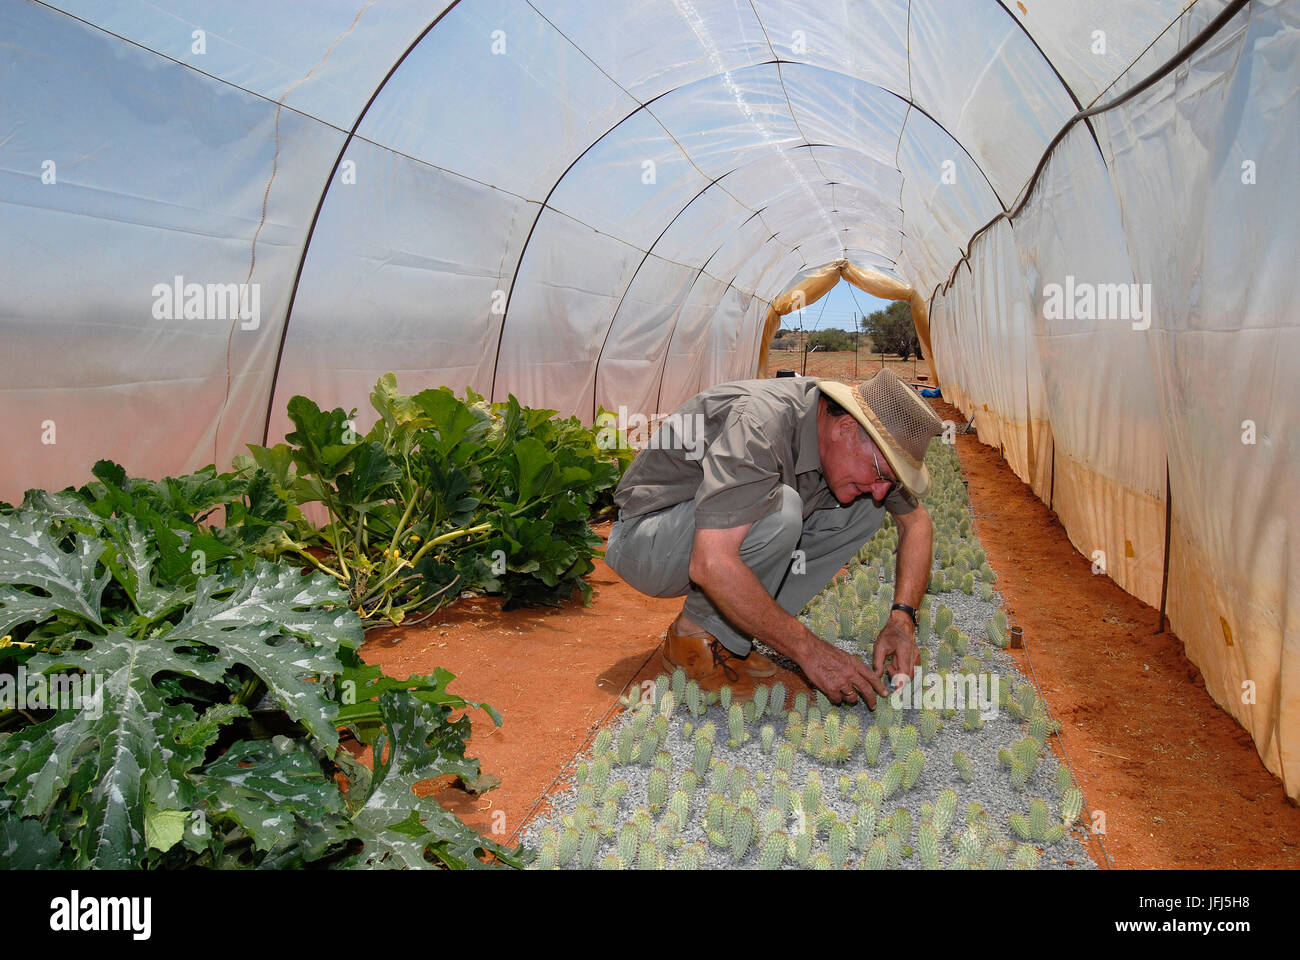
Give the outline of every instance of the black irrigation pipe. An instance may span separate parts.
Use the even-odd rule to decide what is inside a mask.
[[[447,7],[415,37],[398,59],[394,62],[368,99],[352,125],[337,155],[329,175],[324,182],[312,217],[295,273],[281,331],[268,393],[262,442],[263,447],[268,443],[274,401],[291,317],[305,263],[319,218],[327,195],[343,159],[359,127],[373,104],[386,85],[405,60],[440,21],[461,1],[451,0]]]
[[[1159,619],[1157,633],[1164,632],[1166,620],[1166,608],[1170,555],[1172,504],[1170,472],[1168,459],[1166,456],[1166,490],[1165,531],[1163,553],[1163,562],[1161,596],[1159,612]]]
[[[936,288],[936,293],[950,289],[961,263],[968,262],[974,242],[1001,219],[1014,220],[1027,203],[1053,151],[1076,123],[1108,111],[1123,104],[1144,92],[1188,59],[1226,25],[1251,0],[1232,0],[1229,4],[1194,37],[1171,58],[1142,80],[1119,96],[1107,102],[1078,112],[1066,121],[1047,146],[1021,195],[1021,199],[1012,210],[999,213],[973,233],[961,257],[954,266],[947,282]]]

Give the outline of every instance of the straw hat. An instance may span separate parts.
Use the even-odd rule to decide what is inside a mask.
[[[914,497],[924,496],[930,485],[930,477],[923,460],[931,438],[943,432],[943,422],[919,396],[891,370],[884,369],[856,388],[831,380],[819,379],[816,384],[822,392],[852,415],[867,431],[886,458],[895,475]]]

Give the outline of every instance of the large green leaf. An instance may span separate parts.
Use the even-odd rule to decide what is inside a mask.
[[[99,680],[94,698],[75,709],[62,709],[50,720],[19,730],[6,742],[6,755],[0,759],[0,774],[22,815],[43,818],[82,781],[94,784],[79,800],[85,818],[74,843],[89,864],[102,868],[138,867],[146,852],[144,810],[186,810],[191,795],[185,773],[203,760],[203,748],[176,743],[172,729],[195,718],[189,704],[169,705],[153,682],[153,675],[163,670],[216,680],[221,672],[219,665],[202,663],[154,639],[136,640],[112,630],[106,636],[79,634],[87,649],[39,655],[28,663],[29,670],[47,672],[72,666]]]
[[[316,755],[303,742],[277,736],[273,741],[238,742],[195,778],[197,798],[213,819],[228,817],[238,823],[253,840],[256,849],[265,850],[295,842],[315,824],[344,815],[344,804],[337,785],[324,775]]]
[[[193,605],[177,625],[161,639],[169,644],[192,640],[210,648],[211,663],[224,669],[240,663],[255,672],[288,715],[304,724],[331,751],[338,745],[334,716],[338,706],[327,697],[317,678],[336,675],[343,667],[334,652],[339,644],[359,646],[363,636],[359,620],[346,609],[324,609],[325,605],[345,605],[346,599],[333,580],[319,573],[305,578],[295,569],[263,562],[236,578],[206,577],[199,582]]]
[[[494,855],[510,865],[521,865],[527,857],[481,836],[443,808],[431,797],[417,797],[412,791],[416,783],[450,773],[472,783],[479,781],[479,762],[463,755],[468,719],[447,722],[448,707],[421,702],[407,692],[387,692],[379,700],[388,735],[377,739],[372,752],[376,760],[368,798],[352,818],[356,834],[365,844],[365,850],[348,863],[355,867],[425,869],[433,863],[454,869],[472,869],[486,866],[479,856]]]
[[[49,519],[25,510],[0,515],[0,585],[0,635],[8,634],[14,626],[26,622],[39,622],[61,610],[77,615],[92,624],[101,625],[101,596],[110,577],[108,570],[96,576],[95,569],[106,544],[93,538],[78,534],[73,537],[72,552],[65,552],[48,532]],[[42,590],[49,596],[41,596],[15,588],[20,586]]]

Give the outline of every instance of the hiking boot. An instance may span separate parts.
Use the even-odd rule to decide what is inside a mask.
[[[664,664],[669,671],[681,667],[689,680],[694,680],[705,692],[718,692],[723,685],[731,687],[733,701],[746,701],[752,698],[757,681],[742,668],[746,658],[740,658],[711,636],[697,637],[679,634],[670,625],[661,649]]]

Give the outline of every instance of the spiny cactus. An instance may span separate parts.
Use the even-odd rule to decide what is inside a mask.
[[[702,867],[704,855],[707,848],[704,844],[697,843],[685,847],[679,856],[677,863],[678,869],[687,870],[698,870]]]
[[[759,807],[759,800],[757,791],[750,787],[743,787],[736,796],[736,804],[740,807],[746,808],[755,813]]]
[[[888,847],[883,839],[875,839],[867,852],[863,865],[864,869],[871,870],[887,870],[889,859]]]
[[[578,852],[578,864],[584,870],[592,868],[602,839],[596,830],[585,830],[581,835]]]
[[[647,801],[652,811],[657,813],[663,808],[667,801],[668,781],[668,774],[661,769],[655,768],[650,773],[647,783]]]
[[[867,729],[863,735],[863,746],[866,760],[868,764],[874,766],[879,755],[882,739],[881,730],[877,725]]]
[[[680,703],[684,700],[687,683],[687,678],[683,668],[678,667],[674,670],[670,680],[670,689],[675,698],[676,702]]]
[[[589,786],[597,793],[603,790],[613,769],[607,756],[599,756],[590,766],[585,786]]]
[[[783,770],[788,773],[792,770],[794,762],[794,749],[793,745],[787,742],[780,745],[776,750],[775,768],[779,770]]]
[[[639,742],[634,753],[634,758],[637,763],[642,764],[650,763],[658,752],[660,744],[658,732],[650,728],[646,733],[645,738]]]
[[[556,868],[558,863],[558,852],[555,844],[543,844],[540,849],[536,865],[536,869],[541,870],[551,870]]]
[[[1042,748],[1042,742],[1033,736],[1028,736],[1012,744],[1011,752],[1013,759],[1017,760],[1031,771],[1036,767]]]
[[[691,806],[691,795],[686,791],[680,788],[674,791],[668,803],[669,811],[677,817],[679,823],[683,824],[687,823]]]
[[[704,700],[701,689],[694,680],[688,682],[686,686],[684,699],[688,710],[692,717],[697,719],[704,713],[705,707]]]
[[[612,745],[613,737],[612,731],[607,727],[601,729],[596,735],[593,745],[593,754],[596,756],[601,756],[609,752]]]
[[[892,828],[893,832],[897,833],[904,842],[910,841],[912,834],[912,817],[910,811],[905,807],[899,807],[895,812],[892,818]]]
[[[734,748],[739,746],[749,739],[741,706],[733,703],[728,710],[728,727],[730,736],[729,745]]]
[[[692,762],[692,769],[700,778],[708,773],[710,760],[712,756],[713,748],[712,739],[697,737],[694,744],[694,752]]]
[[[1082,811],[1083,801],[1083,795],[1078,788],[1070,785],[1061,794],[1061,805],[1062,819],[1065,826],[1072,826],[1078,819]]]
[[[790,854],[790,859],[801,866],[807,866],[811,858],[813,836],[811,830],[803,830],[793,836],[793,850]]]
[[[637,743],[633,728],[629,726],[624,726],[619,733],[617,752],[618,762],[623,766],[631,763]]]
[[[937,634],[943,636],[953,622],[954,618],[953,612],[946,604],[939,607],[934,619],[934,629]]]
[[[600,830],[605,837],[612,836],[617,825],[618,809],[618,803],[614,799],[603,802],[598,819]]]
[[[707,831],[719,829],[723,826],[725,813],[725,799],[720,793],[710,793],[706,799],[704,824]]]
[[[808,725],[820,724],[823,718],[823,712],[817,706],[810,706],[807,711],[804,721]]]
[[[780,719],[786,711],[787,690],[783,682],[778,681],[771,686],[771,691],[767,700],[769,716],[774,719]]]
[[[617,852],[620,859],[625,863],[634,862],[641,842],[640,833],[636,824],[627,822],[620,830],[617,843]]]
[[[695,792],[698,788],[699,776],[693,768],[683,772],[679,781],[679,787],[686,792],[693,802]]]
[[[905,843],[896,833],[890,832],[884,838],[888,856],[889,869],[897,869],[900,864],[903,857]]]
[[[939,671],[945,671],[951,669],[954,653],[953,648],[946,643],[941,643],[938,649],[936,660],[936,664]]]
[[[891,747],[896,758],[902,758],[916,748],[918,737],[918,729],[914,726],[910,724],[900,727],[890,727],[890,733]]]
[[[1059,728],[1059,723],[1054,722],[1046,712],[1044,705],[1039,701],[1029,718],[1029,734],[1042,743],[1046,743],[1049,736]]]
[[[641,841],[639,847],[636,861],[638,870],[657,870],[661,868],[661,856],[653,839],[648,838]]]
[[[877,807],[867,799],[859,803],[854,818],[856,847],[861,851],[865,851],[875,836],[877,824]]]
[[[822,785],[820,777],[816,770],[811,770],[808,775],[802,793],[802,809],[812,815],[820,809],[822,796]]]
[[[760,824],[760,833],[765,836],[784,827],[786,823],[787,816],[784,811],[776,807],[769,807],[763,812]]]
[[[572,817],[573,825],[580,833],[583,831],[596,820],[596,812],[593,805],[586,803],[580,803],[575,807]]]
[[[972,782],[973,776],[973,772],[971,762],[962,751],[955,751],[953,755],[953,763],[956,770],[963,782],[968,783]]]
[[[671,718],[675,712],[678,701],[672,691],[667,689],[659,701],[659,715],[665,718]]]
[[[740,863],[747,854],[757,826],[753,812],[749,808],[741,807],[734,816],[731,827],[731,840],[730,847],[732,863]]]
[[[822,727],[817,721],[810,721],[805,730],[803,741],[801,745],[801,750],[810,756],[817,757],[825,744],[824,732]]]
[[[788,783],[780,782],[774,783],[772,799],[773,804],[785,814],[789,814],[792,810],[791,801],[791,791]]]
[[[845,824],[836,822],[830,829],[828,840],[828,855],[831,867],[838,869],[843,868],[848,859],[850,849],[848,828]]]
[[[1039,859],[1039,854],[1037,850],[1026,844],[1022,844],[1017,847],[1014,859],[1013,869],[1033,870],[1037,868]]]
[[[936,870],[941,868],[941,863],[938,840],[934,825],[930,823],[922,823],[918,830],[917,845],[922,867],[927,870]]]
[[[760,731],[760,745],[761,749],[764,754],[770,754],[773,748],[775,737],[775,728],[770,724],[764,724]]]
[[[958,843],[959,855],[973,865],[982,859],[982,845],[977,832],[973,828],[969,828],[961,834]]]
[[[842,801],[848,800],[853,788],[853,780],[846,774],[838,776],[837,783],[837,790]]]
[[[905,772],[904,764],[900,761],[894,761],[885,771],[881,783],[884,798],[888,799],[902,786]]]
[[[601,797],[602,802],[610,800],[619,801],[625,796],[630,788],[627,781],[620,779],[612,782],[607,785]]]
[[[938,712],[930,708],[922,711],[918,720],[918,729],[921,740],[927,744],[931,743],[937,735],[942,724]]]
[[[903,789],[908,790],[912,789],[918,781],[923,771],[925,759],[924,754],[920,749],[912,749],[906,756],[904,768],[904,774],[902,783]]]
[[[979,706],[972,704],[965,707],[962,729],[968,732],[978,731],[984,727],[985,722],[981,716]]]
[[[784,863],[789,847],[789,838],[787,834],[779,830],[768,832],[761,844],[759,863],[759,868],[763,870],[777,870]]]
[[[709,789],[714,792],[725,794],[730,785],[731,769],[727,761],[715,760],[709,768]]]
[[[1029,824],[1032,838],[1041,840],[1045,838],[1049,821],[1049,811],[1046,803],[1039,796],[1031,799],[1029,810]]]

